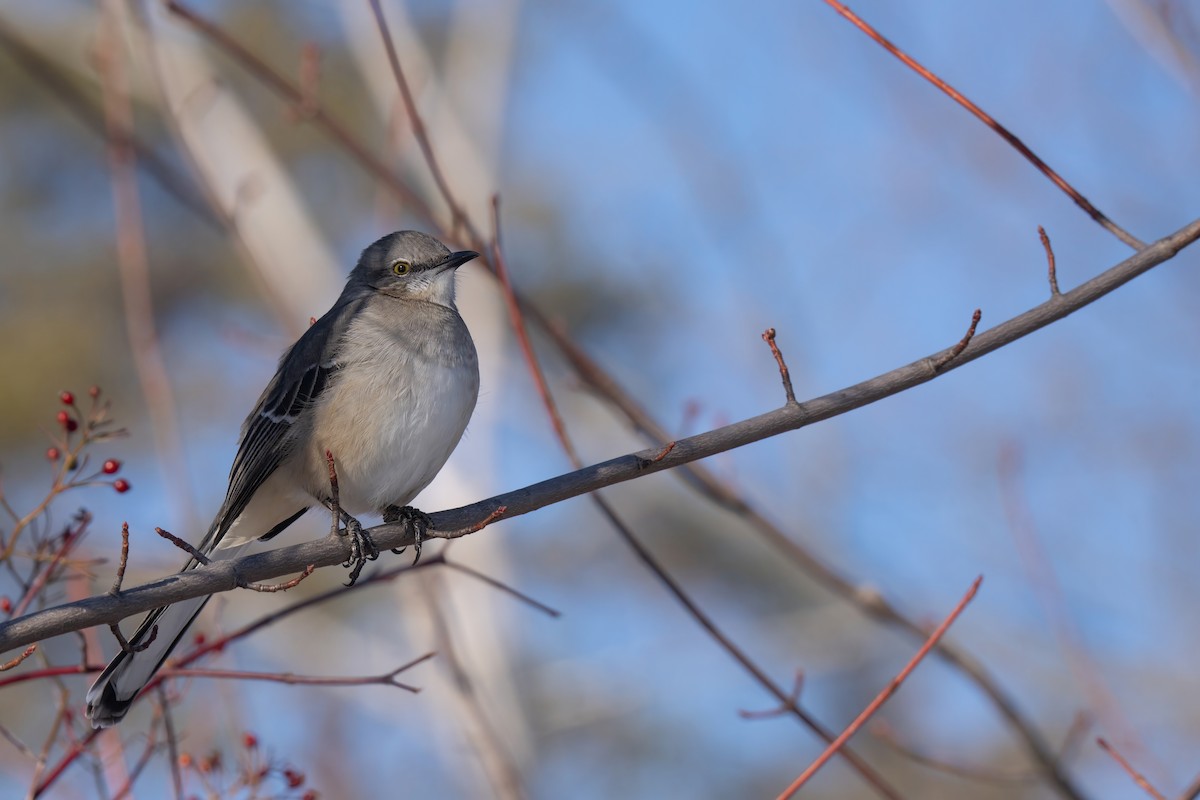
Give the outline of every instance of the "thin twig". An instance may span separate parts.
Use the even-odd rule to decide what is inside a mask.
[[[169,541],[177,547],[187,552],[190,556],[201,564],[206,566],[212,563],[210,558],[201,552],[185,540],[160,527],[155,527],[156,533]]]
[[[1112,757],[1143,791],[1156,800],[1166,800],[1165,796],[1161,793],[1139,772],[1102,736],[1096,740],[1099,747]]]
[[[8,671],[16,667],[31,656],[37,650],[38,646],[36,643],[28,646],[21,654],[10,660],[0,665],[0,672]]]
[[[950,362],[957,358],[967,347],[975,335],[976,329],[981,319],[981,309],[976,309],[973,313],[969,327],[966,333],[954,347],[933,362],[934,370],[940,370]]]
[[[1061,294],[1058,283],[1056,271],[1056,261],[1049,237],[1043,226],[1038,225],[1038,233],[1046,254],[1048,265],[1048,277],[1052,297],[1056,297]]]
[[[264,593],[273,593],[282,591],[286,591],[293,588],[313,573],[315,569],[315,564],[310,564],[305,567],[304,571],[297,576],[285,582],[277,583],[245,583],[241,584],[242,588]]]
[[[797,402],[787,365],[781,352],[775,340],[777,335],[774,327],[766,329],[762,335],[763,340],[767,343],[777,363],[781,378],[785,391],[786,400],[789,405],[793,405]]]
[[[131,644],[121,632],[119,627],[119,623],[111,623],[108,627],[118,642],[122,651],[129,653],[135,653],[144,651],[155,641],[158,631],[158,626],[154,625],[151,629],[148,637],[145,641],[135,645]]]
[[[113,584],[109,591],[109,595],[119,595],[126,569],[129,551],[129,529],[128,522],[123,522],[121,534],[122,539],[119,562]]]
[[[849,740],[893,694],[948,630],[975,596],[983,580],[982,574],[974,582],[953,610],[933,632],[925,643],[905,666],[843,732],[779,796],[777,800],[786,800],[791,797],[840,749],[844,747]]]
[[[827,4],[907,66],[962,106],[1000,136],[1064,192],[1097,223],[1135,250],[1141,250],[1145,244],[1122,228],[1100,211],[1016,136],[973,102],[899,48],[838,0],[824,0]]]
[[[452,569],[474,578],[513,597],[535,609],[553,618],[561,617],[561,612],[539,601],[503,582],[456,561],[445,560],[444,563],[447,568]]]
[[[788,703],[770,709],[755,711],[741,709],[738,713],[742,719],[751,720],[759,720],[775,718],[788,712],[791,707],[799,703],[799,699],[803,688],[805,676],[803,670],[797,670],[792,690],[788,697]]]
[[[379,1],[369,0],[387,55],[389,63],[400,92],[414,136],[421,150],[427,166],[439,192],[449,208],[452,222],[450,231],[453,236],[460,231],[472,240],[479,238],[468,218],[455,198],[434,153],[432,142],[403,71]]]

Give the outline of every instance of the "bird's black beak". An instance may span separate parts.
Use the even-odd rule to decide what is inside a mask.
[[[472,251],[460,251],[451,253],[438,265],[439,272],[448,270],[455,269],[469,261],[479,257],[479,253]]]

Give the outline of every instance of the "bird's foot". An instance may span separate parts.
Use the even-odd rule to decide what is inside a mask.
[[[348,514],[342,512],[344,527],[338,532],[350,538],[351,553],[349,558],[342,566],[351,570],[348,581],[345,585],[349,587],[355,584],[367,561],[376,560],[379,556],[379,550],[372,538],[357,520]]]
[[[414,531],[414,565],[419,561],[422,547],[422,541],[429,529],[433,527],[432,519],[425,512],[410,506],[399,507],[391,505],[383,510],[383,518],[385,523],[403,522]],[[405,547],[391,549],[393,553],[399,554],[404,552]]]

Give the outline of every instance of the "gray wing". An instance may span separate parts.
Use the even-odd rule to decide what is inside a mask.
[[[341,341],[350,322],[362,305],[362,299],[340,302],[309,328],[282,357],[275,375],[260,397],[256,406],[244,423],[238,450],[232,465],[226,498],[216,519],[198,549],[206,553],[215,548],[258,490],[289,454],[293,445],[292,428],[299,415],[314,403],[340,365],[338,360]]]

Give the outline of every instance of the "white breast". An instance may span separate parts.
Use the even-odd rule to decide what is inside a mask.
[[[475,350],[463,322],[452,309],[421,303],[400,318],[365,314],[352,324],[345,351],[354,358],[346,361],[322,394],[314,410],[314,449],[292,463],[303,463],[311,492],[318,497],[328,496],[328,475],[324,458],[325,448],[333,453],[337,467],[342,507],[352,515],[409,503],[438,473],[462,436],[478,397],[479,376]]]

